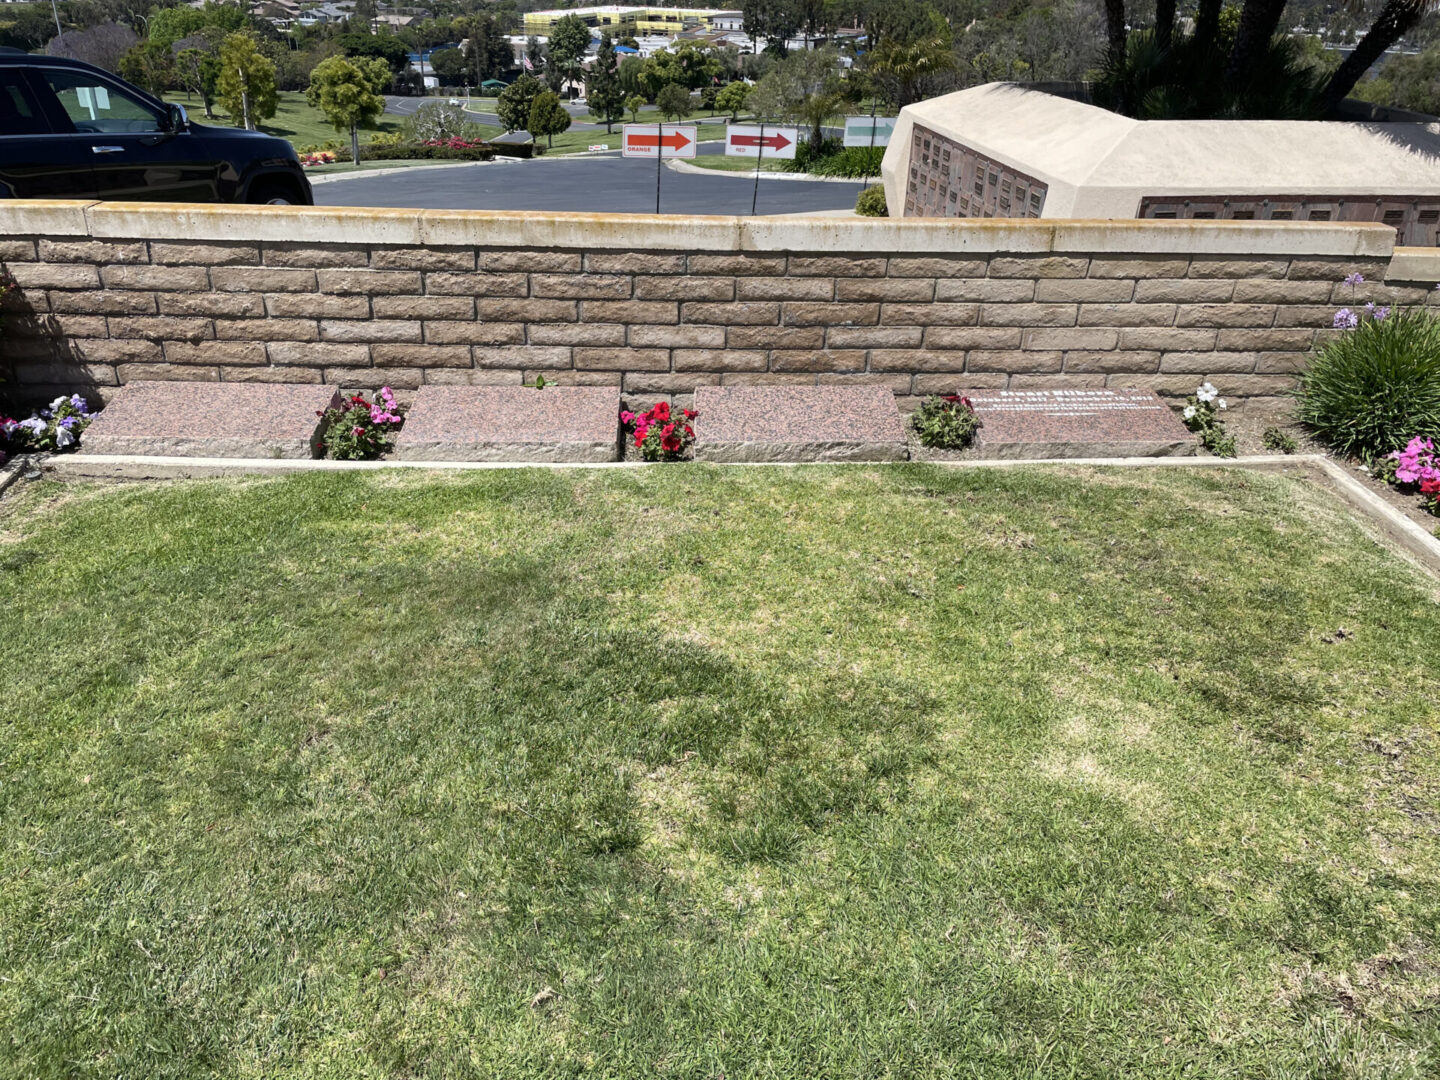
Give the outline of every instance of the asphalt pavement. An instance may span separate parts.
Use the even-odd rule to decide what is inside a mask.
[[[475,209],[655,213],[657,168],[654,161],[627,159],[615,153],[509,160],[441,168],[417,166],[378,175],[339,178],[314,185],[317,205],[442,209]],[[750,214],[754,174],[720,173],[699,175],[662,168],[659,172],[661,213]],[[756,212],[765,215],[853,208],[862,184],[761,175]],[[720,153],[723,146],[715,142],[699,147],[702,154]]]

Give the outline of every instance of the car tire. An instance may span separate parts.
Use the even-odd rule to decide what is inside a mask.
[[[251,204],[288,205],[300,205],[299,193],[294,185],[283,182],[269,181],[261,181],[251,187],[246,201]]]

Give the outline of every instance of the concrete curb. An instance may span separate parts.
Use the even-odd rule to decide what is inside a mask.
[[[725,467],[739,467],[892,466],[896,464],[927,464],[947,469],[971,469],[1074,466],[1114,468],[1234,468],[1272,472],[1300,472],[1329,487],[1377,528],[1380,540],[1432,575],[1440,579],[1440,540],[1384,501],[1353,477],[1340,464],[1323,455],[1258,455],[1241,458],[1189,457],[1151,458],[995,459],[919,462],[736,463]],[[674,466],[666,463],[630,462],[555,463],[551,462],[400,461],[394,460],[348,462],[323,459],[259,459],[164,457],[73,454],[52,456],[37,464],[63,479],[165,480],[314,473],[375,472],[391,469],[449,471],[508,469],[634,469]],[[10,473],[10,483],[20,474],[18,469]]]
[[[392,175],[399,173],[413,173],[424,170],[440,170],[462,168],[472,166],[483,166],[522,160],[515,158],[502,158],[498,157],[489,161],[475,161],[445,162],[379,169],[347,173],[327,174],[313,176],[310,180],[312,186],[348,180],[371,178]]]
[[[740,178],[754,183],[755,171],[731,171],[706,168],[690,164],[688,161],[673,159],[668,162],[668,167],[674,171],[695,175],[715,175]],[[863,186],[863,181],[837,177],[823,177],[800,173],[772,172],[761,171],[760,176],[762,180],[779,180],[818,183],[839,183]]]

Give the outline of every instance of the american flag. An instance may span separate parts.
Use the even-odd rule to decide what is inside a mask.
[[[530,72],[534,72],[534,66],[528,55],[523,56],[523,66],[525,71]]]

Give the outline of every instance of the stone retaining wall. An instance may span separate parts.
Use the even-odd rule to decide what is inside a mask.
[[[1251,407],[1279,404],[1339,306],[1373,297],[1384,303],[1430,302],[1440,269],[1433,254],[1393,248],[1393,230],[1381,225],[1313,223],[912,221],[502,213],[56,202],[0,203],[0,261],[18,284],[0,340],[0,353],[20,394],[41,397],[63,389],[95,392],[139,378],[306,382],[412,390],[423,383],[517,384],[540,373],[563,384],[617,385],[636,398],[688,394],[701,384],[869,384],[889,387],[906,406],[920,395],[962,388],[1147,387],[1178,397],[1206,378]],[[1353,292],[1339,280],[1357,269],[1372,283]]]

